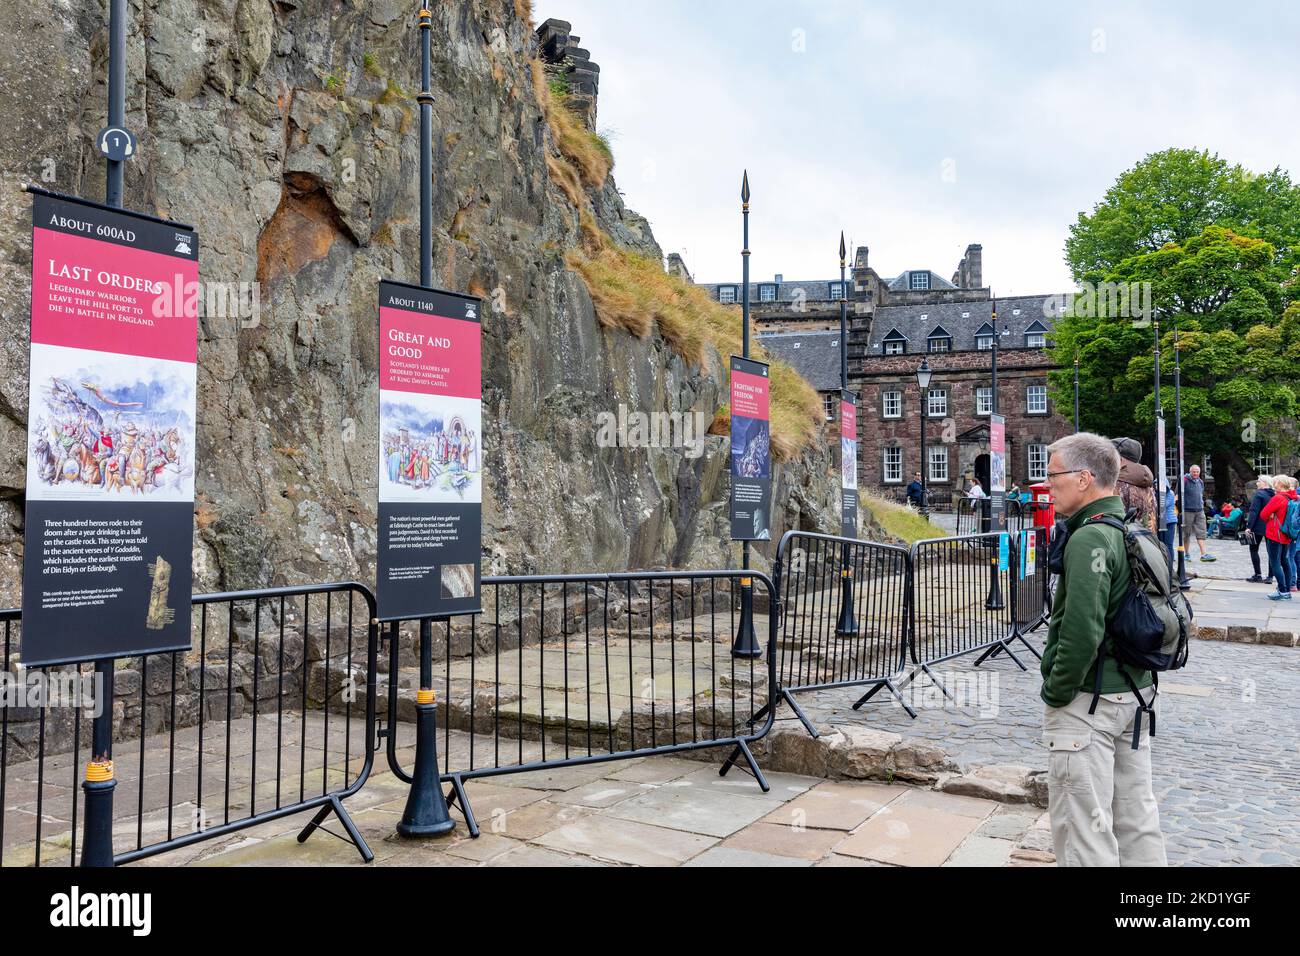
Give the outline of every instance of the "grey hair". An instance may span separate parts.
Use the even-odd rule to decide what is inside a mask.
[[[1262,474],[1257,477],[1257,486],[1261,489],[1265,487],[1271,487],[1273,478],[1273,476]]]
[[[1109,491],[1115,487],[1120,467],[1120,455],[1110,440],[1094,433],[1080,432],[1062,438],[1050,445],[1048,449],[1049,455],[1057,455],[1066,470],[1075,471],[1086,470],[1091,473],[1100,489]]]

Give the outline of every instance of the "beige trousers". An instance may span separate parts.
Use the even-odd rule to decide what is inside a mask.
[[[1095,714],[1088,714],[1093,694],[1083,692],[1064,708],[1045,707],[1044,742],[1050,750],[1048,810],[1058,866],[1166,866],[1167,861],[1152,784],[1148,715],[1144,713],[1138,750],[1131,749],[1133,725],[1138,711],[1133,693],[1101,695]],[[1143,688],[1143,697],[1149,701],[1153,688]]]

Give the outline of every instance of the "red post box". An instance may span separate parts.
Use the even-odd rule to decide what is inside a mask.
[[[1055,524],[1055,514],[1054,499],[1051,493],[1049,485],[1045,482],[1041,482],[1030,485],[1031,499],[1031,508],[1033,512],[1033,526],[1046,528],[1049,541]]]

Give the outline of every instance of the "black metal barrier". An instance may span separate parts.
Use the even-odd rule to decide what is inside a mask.
[[[774,704],[787,703],[812,736],[819,735],[793,697],[796,692],[852,686],[871,688],[853,707],[857,709],[883,687],[901,699],[892,679],[906,664],[909,611],[911,560],[908,548],[809,532],[790,531],[781,538],[775,561],[775,583],[781,597],[782,612],[777,639],[777,685]]]
[[[1018,640],[1036,657],[1041,659],[1041,653],[1026,639],[1026,635],[1047,622],[1050,616],[1053,592],[1049,564],[1050,529],[1045,527],[1031,527],[1023,530],[1016,537],[1016,566],[1013,607],[1013,631],[1006,642],[996,644],[990,648],[976,661],[976,666],[1008,649],[1006,645],[1011,640]]]
[[[373,593],[362,584],[342,582],[197,595],[192,598],[193,649],[119,660],[115,671],[114,842],[130,847],[116,851],[112,862],[120,865],[308,810],[318,812],[297,838],[302,842],[333,812],[367,863],[373,856],[341,804],[360,789],[372,770],[375,742],[375,682],[378,644]],[[82,769],[90,758],[90,713],[68,706],[70,697],[51,702],[48,694],[40,706],[0,706],[0,865],[40,865],[52,858],[77,863]],[[2,610],[4,672],[8,679],[70,689],[93,682],[93,664],[20,669],[20,611]]]
[[[723,775],[741,758],[764,792],[770,789],[748,746],[768,733],[774,721],[768,703],[777,691],[773,656],[777,593],[770,580],[760,572],[738,570],[484,577],[482,613],[436,621],[434,628],[434,689],[441,742],[441,780],[451,786],[447,804],[458,805],[472,836],[479,832],[463,783],[471,779],[717,747],[733,748],[720,771]],[[406,783],[413,778],[401,765],[399,750],[414,743],[414,732],[403,745],[397,731],[403,706],[411,707],[418,660],[415,626],[388,625],[388,726],[380,730],[391,770]],[[730,653],[737,628],[741,578],[755,581],[755,616],[767,615],[768,641],[762,658],[736,658]]]

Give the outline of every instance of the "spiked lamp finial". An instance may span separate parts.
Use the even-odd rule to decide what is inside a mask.
[[[750,197],[750,191],[747,174],[747,169],[743,173],[741,194],[742,202],[748,204]]]
[[[839,249],[840,261],[842,267],[846,260],[846,247],[844,234],[841,230]]]

